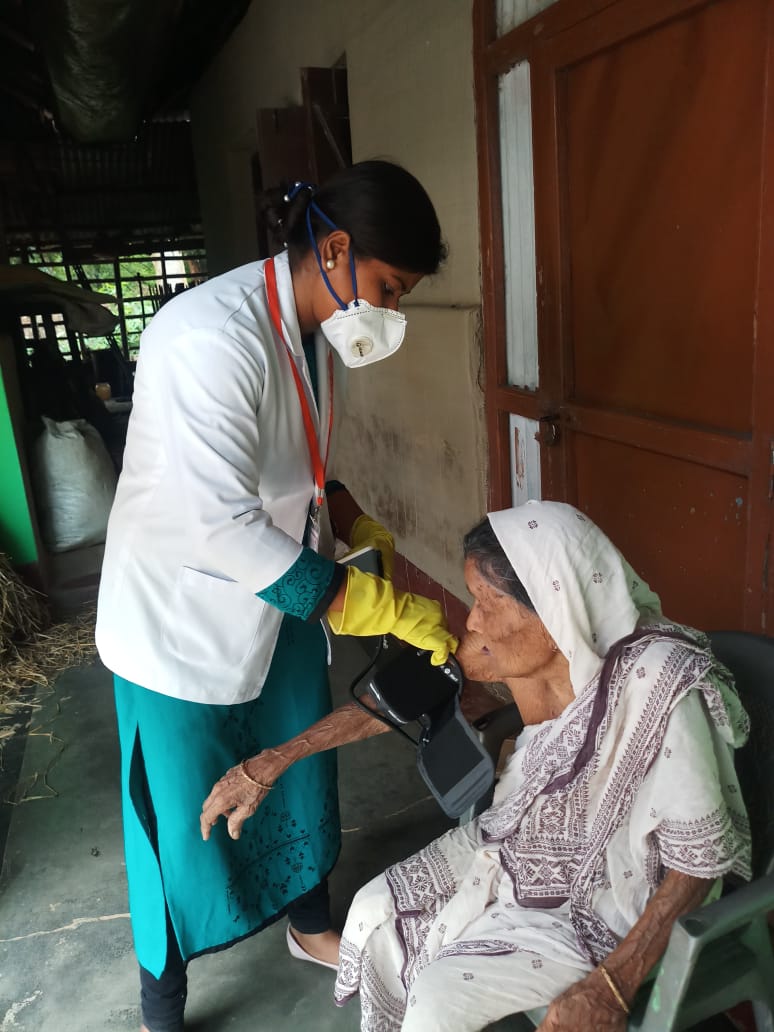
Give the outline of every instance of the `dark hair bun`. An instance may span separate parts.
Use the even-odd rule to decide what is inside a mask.
[[[361,258],[374,258],[401,269],[422,274],[434,274],[447,254],[436,213],[428,195],[417,179],[402,167],[387,161],[374,160],[361,162],[337,172],[313,194],[304,188],[288,203],[282,194],[274,205],[274,217],[283,228],[292,263],[303,257],[311,247],[306,222],[306,211],[312,201],[310,214],[313,233],[318,240],[332,230],[320,213],[350,235],[354,256]]]

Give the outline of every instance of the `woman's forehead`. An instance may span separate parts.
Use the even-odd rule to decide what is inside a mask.
[[[511,607],[523,615],[532,617],[537,615],[508,592],[494,585],[473,557],[465,559],[465,578],[469,591],[480,601],[488,601],[499,606]]]

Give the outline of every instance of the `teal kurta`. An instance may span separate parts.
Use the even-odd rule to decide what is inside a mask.
[[[291,738],[331,711],[324,633],[319,623],[310,624],[285,615],[270,670],[259,699],[235,706],[212,706],[170,698],[115,676],[115,693],[122,754],[123,813],[130,906],[136,953],[140,964],[159,978],[166,961],[165,899],[183,958],[224,947],[279,918],[287,904],[316,886],[331,870],[341,847],[335,752],[322,753],[297,762],[281,777],[253,817],[245,823],[240,840],[232,841],[221,818],[207,843],[200,837],[199,818],[202,802],[225,771],[244,758]],[[154,848],[146,798],[150,799],[157,823],[158,856]]]

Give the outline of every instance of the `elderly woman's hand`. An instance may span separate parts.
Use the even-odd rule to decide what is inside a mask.
[[[536,1032],[624,1032],[627,1026],[627,1016],[610,991],[601,972],[595,970],[582,980],[574,984],[553,1000],[543,1021]]]
[[[228,770],[216,784],[203,804],[200,820],[201,835],[206,842],[209,838],[211,830],[221,815],[226,816],[228,832],[232,839],[239,839],[244,822],[253,815],[276,781],[286,769],[288,765],[277,750],[267,750]]]

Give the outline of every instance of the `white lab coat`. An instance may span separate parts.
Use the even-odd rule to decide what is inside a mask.
[[[284,575],[299,557],[314,480],[299,400],[285,347],[272,332],[261,261],[238,268],[168,302],[143,332],[123,469],[109,523],[99,596],[96,641],[104,665],[123,678],[169,696],[206,703],[235,704],[258,696],[269,668],[283,614],[254,595]],[[287,253],[275,257],[279,297],[285,332],[310,395],[312,413],[318,418],[297,321]],[[322,425],[327,429],[327,385],[324,337],[317,335]]]

